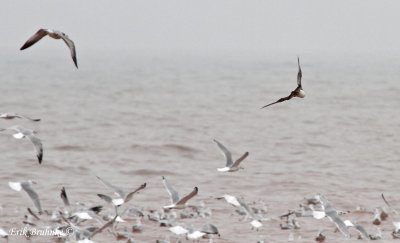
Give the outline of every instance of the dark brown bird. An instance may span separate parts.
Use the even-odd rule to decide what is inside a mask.
[[[301,68],[299,62],[299,56],[298,59],[298,67],[299,69],[297,77],[297,83],[298,85],[296,89],[290,93],[290,95],[286,97],[281,98],[275,102],[269,104],[262,107],[261,108],[261,109],[277,103],[283,102],[284,101],[289,100],[294,97],[304,98],[305,96],[305,92],[302,88],[301,81],[302,77],[302,73]]]

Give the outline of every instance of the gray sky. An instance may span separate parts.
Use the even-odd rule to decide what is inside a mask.
[[[359,51],[372,52],[400,52],[400,1],[371,1],[367,0],[347,1],[282,1],[228,0],[224,1],[212,0],[189,1],[143,0],[138,1],[126,0],[70,0],[66,1],[52,0],[38,1],[26,0],[3,0],[0,10],[1,41],[0,46],[17,49],[34,33],[40,28],[52,28],[63,31],[75,41],[78,49],[87,48],[111,48],[131,50],[185,50],[199,52],[210,50],[237,51],[253,51],[262,52],[275,51],[296,52],[294,53],[324,51],[337,52]]]

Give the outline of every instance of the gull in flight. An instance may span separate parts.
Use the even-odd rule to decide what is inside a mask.
[[[350,234],[347,227],[345,223],[339,216],[336,209],[333,206],[323,195],[316,195],[316,197],[320,202],[324,211],[323,212],[319,212],[319,214],[320,215],[314,214],[315,210],[313,213],[314,217],[318,219],[327,216],[331,221],[335,223],[337,227],[345,236],[345,237],[350,238]]]
[[[118,206],[123,205],[121,204],[126,203],[131,200],[134,194],[143,189],[146,187],[146,183],[145,183],[140,186],[135,190],[127,194],[120,188],[109,183],[98,176],[96,176],[104,185],[113,190],[114,190],[115,194],[119,196],[121,198],[113,199],[110,197],[102,194],[98,194],[99,197],[108,202],[114,204],[112,205]]]
[[[299,69],[297,77],[297,88],[293,91],[291,92],[289,96],[281,98],[275,102],[269,104],[262,107],[261,108],[261,109],[277,103],[283,102],[284,101],[289,100],[294,97],[304,98],[306,94],[302,87],[301,82],[302,77],[302,73],[299,62],[299,56],[298,59],[298,67]]]
[[[28,48],[33,45],[45,36],[47,35],[55,39],[62,39],[66,44],[69,48],[71,53],[72,58],[76,67],[78,68],[76,54],[74,42],[64,33],[60,31],[49,29],[40,29],[31,37],[30,37],[20,49],[21,50]]]
[[[214,139],[214,142],[217,143],[218,147],[219,147],[223,154],[226,159],[226,166],[223,168],[217,168],[218,171],[223,172],[233,172],[237,171],[242,167],[239,167],[239,164],[250,154],[247,152],[245,153],[239,158],[234,162],[233,163],[231,152],[222,144],[218,141]]]
[[[163,179],[163,183],[170,196],[172,204],[162,207],[165,209],[182,209],[186,207],[186,202],[196,195],[197,195],[198,191],[198,187],[195,187],[193,191],[184,197],[183,198],[179,198],[178,192],[168,183],[167,179],[163,176],[162,179]]]
[[[353,227],[358,231],[361,238],[361,239],[368,240],[369,240],[370,237],[369,236],[364,227],[360,224],[359,223],[348,220],[345,220],[344,222],[347,227]]]
[[[10,182],[7,184],[11,187],[10,188],[16,191],[21,191],[22,188],[25,192],[26,192],[33,202],[36,208],[37,208],[40,214],[42,212],[42,208],[41,206],[39,197],[32,187],[33,182],[29,180],[30,181],[18,182]]]
[[[13,126],[8,128],[2,129],[0,129],[0,131],[11,130],[17,132],[12,136],[17,139],[21,139],[25,137],[28,137],[33,144],[36,150],[36,155],[38,159],[39,164],[41,164],[43,156],[43,149],[42,144],[40,139],[35,136],[34,135],[34,131],[26,129],[22,127],[18,126]]]
[[[262,226],[261,219],[261,218],[255,215],[254,214],[252,210],[244,201],[243,199],[236,197],[236,198],[240,205],[241,206],[244,208],[248,216],[254,220],[249,223],[253,226],[253,227],[257,229],[261,227]]]
[[[26,116],[21,115],[14,113],[0,113],[0,118],[8,120],[16,118],[22,118],[37,122],[41,120],[39,119],[33,119]]]

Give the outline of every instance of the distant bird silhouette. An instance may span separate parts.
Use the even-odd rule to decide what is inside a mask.
[[[76,54],[75,45],[73,41],[64,33],[60,31],[49,29],[40,29],[31,37],[30,37],[20,49],[21,50],[28,48],[33,45],[45,36],[47,35],[55,39],[62,39],[66,44],[69,48],[71,53],[72,58],[76,67],[78,68]]]
[[[286,97],[281,98],[275,102],[269,104],[262,107],[261,108],[261,109],[272,105],[278,103],[288,100],[292,99],[294,97],[304,98],[306,94],[305,95],[305,91],[302,88],[301,81],[302,77],[302,73],[301,68],[299,62],[299,56],[298,58],[298,67],[299,69],[297,77],[297,83],[298,85],[296,89],[290,93],[290,95]]]

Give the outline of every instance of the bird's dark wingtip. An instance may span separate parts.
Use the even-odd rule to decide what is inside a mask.
[[[100,206],[96,206],[89,208],[89,210],[95,212],[97,214],[101,212],[103,208],[103,206],[99,205]]]
[[[72,58],[74,63],[76,67],[77,68],[78,68],[77,59],[73,57],[74,58]]]

